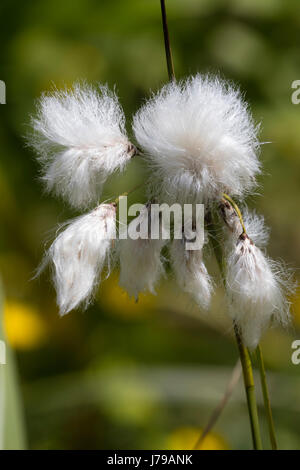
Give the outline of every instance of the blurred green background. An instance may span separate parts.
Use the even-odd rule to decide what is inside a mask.
[[[20,438],[22,412],[18,417],[13,431],[3,446],[13,448],[25,446],[32,449],[191,449],[222,395],[237,358],[237,350],[231,335],[231,325],[225,315],[223,291],[218,287],[211,313],[201,313],[190,299],[179,291],[171,277],[163,281],[156,296],[144,296],[137,305],[118,288],[118,272],[102,284],[95,304],[85,313],[77,311],[59,320],[53,289],[46,274],[32,282],[32,276],[43,255],[44,243],[53,237],[56,225],[75,214],[59,201],[43,194],[38,177],[38,166],[30,149],[26,148],[24,139],[35,100],[54,83],[58,88],[83,78],[91,83],[106,82],[117,90],[128,120],[129,133],[131,117],[151,90],[157,90],[167,79],[159,0],[46,0],[32,1],[2,0],[0,8],[2,23],[0,31],[1,45],[0,79],[6,82],[8,104],[0,106],[0,271],[4,288],[4,324],[7,340],[16,355],[26,438]],[[167,5],[171,40],[177,77],[198,72],[215,71],[239,83],[251,106],[256,120],[262,122],[261,141],[272,143],[263,146],[262,157],[264,169],[258,194],[251,197],[249,203],[263,213],[272,230],[269,252],[275,258],[282,258],[297,269],[300,259],[300,221],[298,215],[300,188],[300,106],[291,104],[292,82],[300,77],[299,31],[300,30],[299,0],[168,0]],[[267,367],[279,444],[283,449],[300,449],[300,367],[291,363],[291,341],[300,338],[300,297],[293,297],[294,325],[287,331],[271,330],[262,342]],[[246,449],[252,447],[243,388],[240,382],[222,416],[202,447],[213,449]],[[145,174],[142,162],[134,158],[125,173],[108,181],[104,197],[116,196],[138,184]],[[143,192],[131,196],[130,202],[144,202]],[[268,443],[266,422],[262,419],[263,434],[266,448]],[[4,418],[11,423],[11,410]],[[7,393],[6,404],[13,398]]]

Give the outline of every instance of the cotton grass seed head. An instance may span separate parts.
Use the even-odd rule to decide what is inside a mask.
[[[170,253],[171,263],[179,286],[186,292],[191,295],[201,308],[208,309],[210,302],[213,289],[212,281],[208,273],[205,265],[203,261],[203,253],[202,249],[196,250],[185,250],[185,240],[183,239],[173,240],[170,247]]]
[[[229,299],[229,310],[230,314],[240,329],[245,345],[253,350],[258,344],[262,335],[271,324],[278,324],[287,325],[290,317],[289,310],[289,305],[286,294],[291,288],[290,280],[288,278],[288,271],[281,264],[270,259],[258,248],[246,234],[242,234],[234,245],[226,260],[226,289]]]
[[[243,211],[243,224],[235,209],[229,201],[223,198],[220,204],[221,213],[227,228],[227,235],[225,241],[225,284],[229,302],[229,312],[241,332],[245,345],[253,350],[258,344],[261,337],[270,325],[275,324],[287,325],[290,319],[288,296],[293,290],[294,286],[291,280],[290,270],[278,262],[272,260],[260,249],[266,246],[269,236],[269,232],[264,223],[264,218],[245,207]]]
[[[128,140],[125,129],[125,117],[116,95],[105,86],[100,86],[96,89],[85,84],[75,84],[73,89],[57,90],[42,96],[37,105],[37,115],[32,120],[33,133],[29,140],[36,151],[42,168],[42,178],[48,191],[53,191],[56,195],[61,196],[72,206],[76,208],[83,208],[99,200],[101,193],[102,187],[108,176],[118,169],[122,170],[128,161],[135,154],[136,149]]]
[[[247,105],[237,88],[217,77],[199,74],[178,83],[174,81],[168,84],[150,98],[134,117],[133,127],[137,141],[146,154],[148,162],[158,182],[156,189],[160,186],[164,196],[180,202],[207,202],[219,196],[224,191],[232,195],[243,196],[256,185],[255,177],[260,172],[260,164],[257,157],[259,146],[257,135],[258,128],[254,124]]]
[[[137,301],[140,293],[150,292],[155,295],[155,287],[165,271],[161,254],[161,250],[167,241],[161,238],[157,239],[151,238],[151,219],[149,215],[151,210],[151,204],[146,205],[137,218],[132,220],[128,227],[128,232],[130,233],[131,225],[137,226],[137,223],[147,228],[147,234],[143,228],[141,234],[144,238],[134,239],[130,238],[119,240],[120,272],[120,277],[119,284],[127,292],[130,297],[134,297]]]
[[[116,235],[116,208],[114,204],[101,204],[91,212],[65,224],[66,228],[59,234],[46,253],[42,268],[49,263],[53,269],[53,279],[57,294],[57,301],[61,315],[65,314],[82,304],[86,308],[91,299],[92,295],[99,283],[102,270],[105,265],[109,265],[109,256],[113,240]]]

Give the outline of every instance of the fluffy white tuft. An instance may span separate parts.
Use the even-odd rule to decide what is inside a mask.
[[[200,306],[205,309],[209,308],[213,287],[212,282],[203,261],[203,254],[202,250],[186,250],[184,238],[178,240],[174,239],[170,248],[170,253],[171,261],[176,277],[178,283],[183,290],[191,295]]]
[[[243,210],[243,219],[247,234],[248,234],[249,238],[253,241],[255,245],[261,248],[266,246],[268,242],[270,234],[270,229],[265,224],[264,216],[258,214],[254,211],[250,211],[246,206]],[[242,230],[240,233],[241,234]]]
[[[245,345],[253,350],[258,344],[262,335],[270,325],[272,321],[286,325],[289,320],[289,303],[286,298],[285,292],[289,287],[288,273],[280,264],[273,261],[265,256],[263,252],[257,247],[247,235],[242,234],[235,243],[226,260],[226,288],[230,304],[230,313],[241,331]]]
[[[257,157],[259,146],[257,135],[258,128],[254,124],[246,104],[238,90],[227,82],[215,77],[205,76],[197,75],[179,83],[173,82],[166,85],[141,108],[134,117],[133,127],[137,141],[144,150],[151,168],[156,176],[157,185],[155,191],[161,186],[164,198],[181,202],[191,202],[189,201],[207,202],[218,196],[224,191],[232,195],[242,196],[256,185],[255,176],[260,170],[260,164]]]
[[[155,286],[165,271],[162,260],[161,251],[167,240],[159,239],[152,239],[148,231],[147,238],[141,238],[135,239],[129,238],[119,240],[120,272],[120,278],[119,283],[122,288],[127,291],[128,295],[134,297],[137,301],[140,293],[149,292],[155,295]],[[137,218],[129,224],[128,228],[129,232],[131,224],[137,224],[137,219],[143,226],[143,219],[150,221],[149,215],[151,206],[147,205]],[[149,224],[149,231],[151,229]]]
[[[34,132],[31,138],[31,144],[37,152],[42,168],[42,177],[48,191],[53,191],[56,195],[61,196],[74,207],[79,208],[85,207],[99,199],[102,187],[107,177],[117,169],[122,169],[130,158],[135,152],[135,148],[127,139],[125,129],[125,116],[116,96],[105,86],[99,86],[99,91],[85,84],[81,85],[75,84],[72,90],[67,89],[42,96],[38,104],[37,116],[31,120]]]
[[[82,304],[87,307],[94,291],[100,281],[101,272],[108,259],[112,241],[115,237],[116,231],[116,208],[114,204],[101,204],[91,212],[85,215],[79,217],[74,220],[69,222],[66,229],[58,235],[47,252],[41,270],[46,264],[51,263],[53,267],[53,279],[57,294],[57,301],[60,311],[60,316],[65,314]]]

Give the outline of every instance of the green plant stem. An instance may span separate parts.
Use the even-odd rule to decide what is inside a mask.
[[[165,48],[167,66],[169,79],[171,81],[175,79],[174,67],[173,62],[171,49],[169,36],[167,18],[165,2],[165,0],[160,0],[161,6],[162,21],[164,38]]]
[[[246,233],[246,230],[243,219],[241,212],[238,206],[235,202],[230,196],[225,193],[223,193],[223,197],[231,204],[238,216],[243,230],[243,233]]]
[[[259,419],[258,416],[256,400],[252,366],[250,357],[249,353],[247,349],[244,345],[237,326],[234,322],[234,329],[239,351],[243,372],[244,383],[247,400],[251,429],[254,450],[262,450],[262,443],[260,433]]]
[[[250,420],[253,442],[253,446],[256,451],[262,449],[256,401],[254,384],[251,360],[250,359],[249,354],[243,343],[235,324],[234,326],[243,372],[244,382],[247,399],[247,402]],[[161,0],[161,8],[164,36],[165,48],[169,80],[174,80],[175,78],[171,49],[168,31],[167,18],[165,5],[165,1]],[[220,267],[221,272],[223,272],[223,255],[221,250],[217,243],[214,243],[215,254]],[[216,240],[212,237],[214,241]]]
[[[269,433],[271,444],[272,450],[276,450],[278,449],[276,437],[274,424],[271,406],[268,388],[264,363],[262,351],[260,345],[256,349],[256,353],[260,374],[262,393],[263,393],[264,405],[268,423]]]

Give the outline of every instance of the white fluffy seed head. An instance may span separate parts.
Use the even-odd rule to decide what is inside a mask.
[[[116,235],[116,208],[114,204],[101,204],[93,211],[85,215],[81,216],[66,224],[68,226],[58,236],[52,244],[46,254],[41,268],[42,270],[49,262],[53,268],[53,279],[57,294],[57,301],[61,315],[65,314],[81,305],[87,307],[95,290],[99,283],[102,270],[106,262],[109,264],[109,253],[113,240]]]
[[[286,291],[290,289],[290,282],[288,278],[288,272],[281,265],[267,258],[259,248],[255,246],[250,238],[243,234],[239,238],[233,245],[232,249],[229,253],[226,262],[226,288],[229,299],[229,310],[232,317],[235,321],[241,332],[245,345],[253,350],[258,344],[262,335],[273,322],[285,325],[289,322],[289,303],[286,298]]]
[[[167,240],[159,239],[152,239],[149,237],[136,239],[129,238],[119,240],[120,274],[119,284],[126,291],[130,297],[134,297],[137,301],[140,293],[148,292],[155,294],[155,287],[159,280],[165,272],[161,255],[161,251]],[[138,218],[142,226],[144,218],[150,221],[149,214],[152,206],[146,205]],[[133,222],[136,227],[136,218],[128,225],[128,231],[130,231],[130,226]],[[151,229],[149,224],[149,233]]]
[[[259,145],[257,134],[258,129],[254,124],[246,104],[237,88],[216,77],[197,75],[179,83],[173,82],[166,85],[143,106],[134,117],[133,127],[137,141],[146,153],[148,161],[156,176],[156,193],[159,185],[163,190],[163,197],[181,202],[207,202],[217,197],[224,191],[232,195],[242,196],[256,185],[255,176],[261,170],[257,156]]]
[[[203,261],[203,254],[202,249],[198,250],[186,250],[185,239],[183,238],[178,240],[174,239],[170,247],[170,255],[172,266],[173,267],[177,282],[182,289],[193,297],[196,302],[204,309],[208,309],[210,303],[213,287],[211,279]]]
[[[53,191],[56,195],[61,196],[70,203],[73,207],[82,208],[99,200],[102,187],[107,177],[117,169],[123,169],[128,160],[135,152],[135,148],[128,140],[125,130],[125,117],[116,95],[105,86],[95,89],[85,84],[75,84],[72,90],[67,89],[60,91],[56,90],[50,94],[44,94],[38,102],[37,116],[32,119],[33,134],[30,138],[30,143],[35,149],[42,167],[42,178],[48,191]]]

